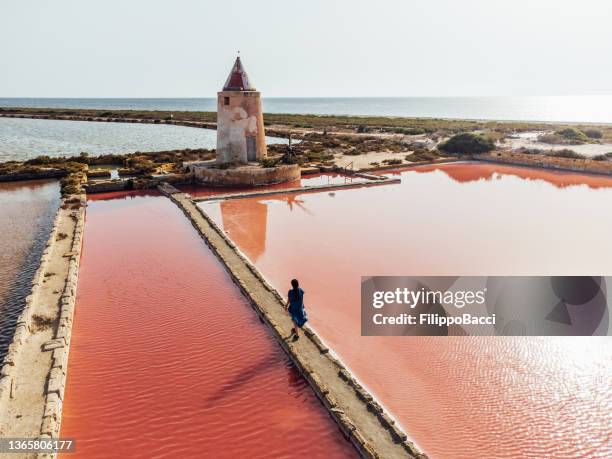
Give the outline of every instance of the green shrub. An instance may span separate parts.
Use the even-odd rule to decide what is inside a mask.
[[[597,161],[608,161],[608,156],[604,154],[599,154],[601,155],[597,155],[591,158],[594,160]]]
[[[393,127],[392,132],[400,134],[409,135],[419,135],[424,134],[426,133],[425,129],[416,127],[412,128],[408,127],[410,128],[394,128]]]
[[[267,157],[259,160],[260,165],[265,168],[272,168],[277,166],[279,162],[279,158],[273,158]]]
[[[387,159],[383,160],[383,163],[390,165],[394,165],[401,164],[402,162],[402,160],[398,158],[394,158],[396,159]]]
[[[72,162],[67,162],[60,166],[70,174],[76,173],[79,172],[84,172],[87,166],[81,163],[77,162],[70,161]]]
[[[537,155],[545,153],[544,150],[533,148],[521,147],[518,151],[523,154]]]
[[[569,128],[562,129],[555,132],[555,134],[562,136],[564,139],[572,141],[581,142],[583,143],[588,141],[588,138],[585,133],[578,129],[573,127],[567,127]]]
[[[53,162],[57,161],[57,159],[52,158],[46,155],[42,155],[35,158],[28,160],[24,161],[24,164],[31,165],[47,165]]]
[[[407,161],[414,162],[430,161],[438,158],[439,156],[437,152],[423,149],[418,149],[420,150],[416,150],[411,154],[406,156],[405,158]]]
[[[448,140],[439,145],[440,149],[446,152],[460,155],[467,154],[472,154],[485,153],[493,150],[495,147],[494,141],[490,138],[482,135],[478,135],[471,133],[461,133],[452,137]]]
[[[78,162],[84,164],[89,164],[90,159],[89,154],[90,153],[85,152],[81,152],[78,157],[71,157],[70,160],[76,162]]]
[[[557,157],[575,159],[583,159],[587,158],[583,155],[578,153],[573,150],[569,149],[562,149],[560,150],[552,151],[546,154],[548,155],[546,156]]]
[[[586,136],[591,139],[602,139],[603,135],[602,131],[595,129],[587,129],[583,131]]]
[[[361,155],[362,153],[362,151],[361,151],[355,147],[353,147],[348,150],[344,152],[344,155],[350,156],[354,156]]]

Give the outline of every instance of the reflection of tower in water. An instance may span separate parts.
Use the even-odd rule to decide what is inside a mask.
[[[265,251],[268,206],[264,202],[247,199],[231,199],[222,201],[220,205],[223,226],[228,235],[232,240],[252,261],[256,261]]]
[[[266,249],[266,242],[268,218],[268,206],[267,201],[252,199],[229,199],[220,202],[220,210],[224,230],[235,244],[255,263]],[[304,200],[300,198],[300,194],[291,193],[272,200],[285,202],[291,211],[299,209],[310,216],[314,214],[304,206]]]

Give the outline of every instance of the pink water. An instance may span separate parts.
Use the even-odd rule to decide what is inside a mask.
[[[295,458],[299,457],[334,458],[354,457],[355,453],[304,381],[272,338],[221,265],[177,207],[167,198],[140,193],[108,194],[89,202],[65,402],[61,436],[76,438],[78,458],[126,457]]]
[[[612,458],[612,342],[610,338],[360,337],[360,277],[374,275],[612,275],[612,180],[608,178],[483,164],[457,164],[420,168],[400,173],[402,184],[322,193],[280,195],[201,204],[279,290],[285,294],[291,278],[298,277],[306,293],[306,303],[313,326],[400,422],[408,433],[433,458]]]
[[[367,179],[360,178],[332,172],[325,172],[321,173],[304,175],[301,179],[262,187],[209,187],[197,185],[183,185],[177,187],[182,191],[190,194],[195,197],[204,197],[222,194],[238,193],[248,191],[286,189],[302,187],[307,187],[336,184],[345,184],[367,182]]]

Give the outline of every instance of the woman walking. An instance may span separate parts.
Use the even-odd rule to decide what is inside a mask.
[[[308,319],[304,307],[303,296],[304,298],[304,291],[299,287],[299,283],[297,279],[293,279],[291,282],[292,288],[288,293],[288,299],[285,307],[290,314],[294,325],[290,336],[295,341],[299,339],[298,328],[302,328]]]

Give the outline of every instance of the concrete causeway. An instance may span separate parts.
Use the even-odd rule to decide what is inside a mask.
[[[331,416],[363,458],[411,458],[426,459],[401,429],[369,392],[356,380],[342,362],[338,360],[312,329],[305,325],[304,330],[306,337],[294,342],[288,340],[292,324],[284,306],[284,300],[276,290],[268,284],[258,271],[239,251],[210,218],[189,196],[166,183],[162,183],[158,188],[182,210],[207,244],[224,264],[234,281],[250,301],[256,313],[271,329],[274,336],[308,382]]]

